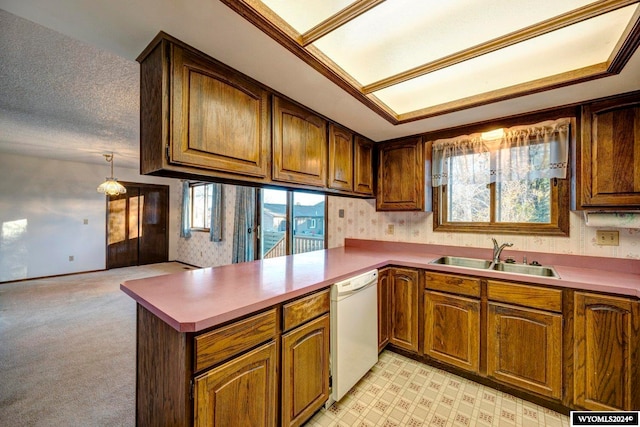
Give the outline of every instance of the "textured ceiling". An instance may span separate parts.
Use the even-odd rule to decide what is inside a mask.
[[[116,152],[116,167],[138,167],[139,137],[139,67],[135,59],[160,30],[164,31],[328,117],[372,139],[377,141],[557,106],[640,89],[640,53],[636,52],[620,75],[395,126],[389,123],[328,80],[217,0],[22,0],[0,0],[0,152],[7,152],[104,164],[101,152]]]
[[[0,39],[0,151],[12,153],[25,153],[45,157],[105,163],[101,153],[112,151],[116,152],[116,165],[134,167],[138,165],[139,111],[139,64],[94,47],[0,10],[0,26],[2,33]]]

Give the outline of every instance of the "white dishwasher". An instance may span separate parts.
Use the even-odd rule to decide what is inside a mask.
[[[373,270],[334,284],[331,289],[331,321],[330,342],[332,386],[331,398],[328,404],[341,399],[378,361],[378,320],[377,293],[378,271]]]

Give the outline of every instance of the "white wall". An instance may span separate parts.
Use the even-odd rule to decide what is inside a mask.
[[[96,188],[109,173],[109,165],[89,164],[7,154],[3,153],[0,157],[0,282],[78,272],[104,269],[106,264],[106,207],[105,196],[97,192]],[[118,168],[116,163],[114,174],[119,180],[124,181],[170,185],[170,219],[169,260],[177,259],[176,238],[179,228],[179,206],[174,196],[179,180],[142,176],[134,169]],[[69,262],[69,256],[73,256],[74,260]]]
[[[335,197],[329,197],[328,206],[329,223],[328,238],[329,247],[344,246],[344,238],[356,238],[469,247],[492,248],[491,237],[496,237],[499,242],[514,242],[513,250],[551,253],[640,259],[640,229],[619,229],[620,246],[602,246],[596,244],[596,228],[587,227],[581,213],[570,213],[570,237],[540,236],[500,235],[473,233],[433,232],[433,214],[424,212],[375,212],[375,200],[364,200]],[[388,233],[388,224],[393,224],[394,231],[392,235]],[[344,218],[339,218],[338,213],[341,208],[346,212]]]

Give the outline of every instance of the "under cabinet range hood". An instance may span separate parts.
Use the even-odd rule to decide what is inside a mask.
[[[586,226],[591,227],[625,228],[640,229],[640,211],[583,211]]]

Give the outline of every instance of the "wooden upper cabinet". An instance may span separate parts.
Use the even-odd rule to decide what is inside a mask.
[[[329,125],[329,172],[328,187],[335,189],[349,191],[353,191],[353,180],[354,152],[353,133],[333,123]]]
[[[373,142],[368,140],[356,134],[354,141],[354,192],[361,194],[370,195],[374,195],[373,155],[374,146]]]
[[[578,407],[598,411],[640,410],[640,394],[637,389],[640,382],[640,302],[631,299],[579,292],[575,294],[574,343],[574,404]]]
[[[378,180],[376,206],[378,211],[405,211],[424,210],[425,190],[425,170],[422,137],[417,137],[380,145],[379,150]]]
[[[640,92],[626,97],[588,104],[582,107],[582,129],[581,146],[578,152],[578,179],[577,204],[582,207],[640,207]]]
[[[273,105],[273,180],[291,183],[322,187],[326,186],[327,166],[327,124],[325,120],[309,111],[281,98],[274,96]]]
[[[259,181],[268,177],[270,162],[270,118],[269,93],[263,87],[231,69],[172,40],[162,39],[141,62],[141,173],[157,173],[162,170],[198,173],[202,175],[227,177]]]

